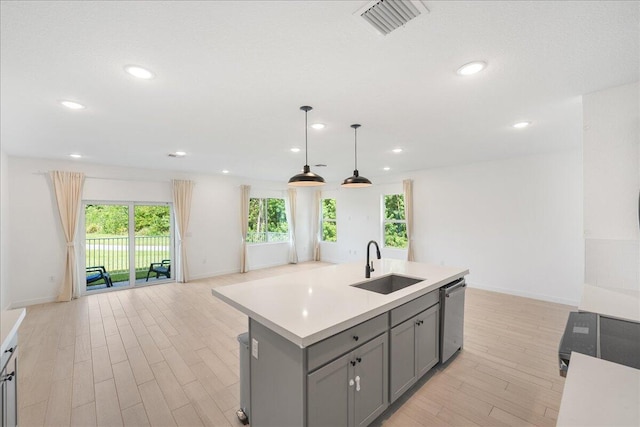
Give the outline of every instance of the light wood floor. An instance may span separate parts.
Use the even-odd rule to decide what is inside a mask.
[[[247,317],[210,295],[210,288],[325,265],[321,263],[303,263],[239,274],[235,274],[183,284],[168,284],[93,295],[66,303],[49,303],[30,307],[19,331],[19,418],[21,426],[146,426],[241,426],[234,414],[239,405],[238,346],[236,336],[247,329]],[[469,288],[466,295],[465,348],[451,363],[436,369],[387,411],[375,424],[386,426],[555,425],[564,381],[557,372],[557,346],[571,307]]]

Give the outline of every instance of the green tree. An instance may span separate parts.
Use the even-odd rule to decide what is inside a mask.
[[[322,240],[329,242],[337,242],[337,233],[336,210],[336,199],[322,199]]]
[[[90,234],[97,233],[97,234],[126,235],[128,230],[128,207],[121,205],[87,205],[85,212],[86,233]]]
[[[151,236],[168,235],[170,232],[170,213],[169,206],[163,205],[146,205],[144,206],[135,206],[135,229],[136,235],[143,236]]]
[[[252,243],[263,243],[269,241],[283,241],[283,237],[288,231],[288,225],[286,216],[285,203],[284,199],[273,199],[251,198],[249,202],[248,227],[247,242]]]
[[[402,194],[384,195],[385,218],[384,233],[385,247],[406,248],[407,244],[407,237],[404,204],[404,195]]]
[[[87,234],[127,235],[129,226],[129,217],[128,206],[122,205],[87,205],[85,211],[85,230]],[[168,235],[170,232],[170,210],[169,206],[163,205],[147,205],[143,206],[135,206],[134,211],[134,222],[136,235],[143,236],[149,236]]]

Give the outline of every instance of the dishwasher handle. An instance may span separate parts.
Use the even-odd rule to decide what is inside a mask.
[[[462,278],[460,281],[453,285],[444,289],[445,297],[449,298],[451,294],[455,292],[462,291],[467,286],[465,281]]]

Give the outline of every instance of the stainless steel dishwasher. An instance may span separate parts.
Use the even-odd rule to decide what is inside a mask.
[[[463,344],[464,316],[464,307],[466,283],[463,277],[440,288],[440,309],[441,313],[440,332],[440,362],[444,363],[460,349],[462,348]]]

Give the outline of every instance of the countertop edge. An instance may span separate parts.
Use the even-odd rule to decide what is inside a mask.
[[[26,315],[26,309],[22,308],[21,309],[9,310],[1,312],[2,327],[2,341],[0,344],[0,353],[4,353],[6,351],[9,344],[12,338],[16,335],[21,324]],[[5,322],[11,322],[12,324],[10,328],[6,328]]]
[[[331,326],[305,337],[301,337],[285,328],[277,324],[231,299],[223,294],[219,293],[215,287],[211,289],[212,295],[228,304],[282,336],[299,347],[304,348],[312,345],[343,331],[391,310],[437,289],[453,281],[464,277],[469,274],[469,269],[465,270],[425,287],[417,289],[416,291],[399,298],[342,322]]]
[[[619,426],[637,426],[640,421],[640,408],[638,404],[640,400],[640,370],[578,353],[572,351],[571,358],[571,364],[567,374],[557,420],[557,427],[596,425]]]
[[[607,317],[636,322],[640,322],[640,291],[629,289],[613,288],[584,284],[581,297],[578,308],[581,311],[594,312]]]

